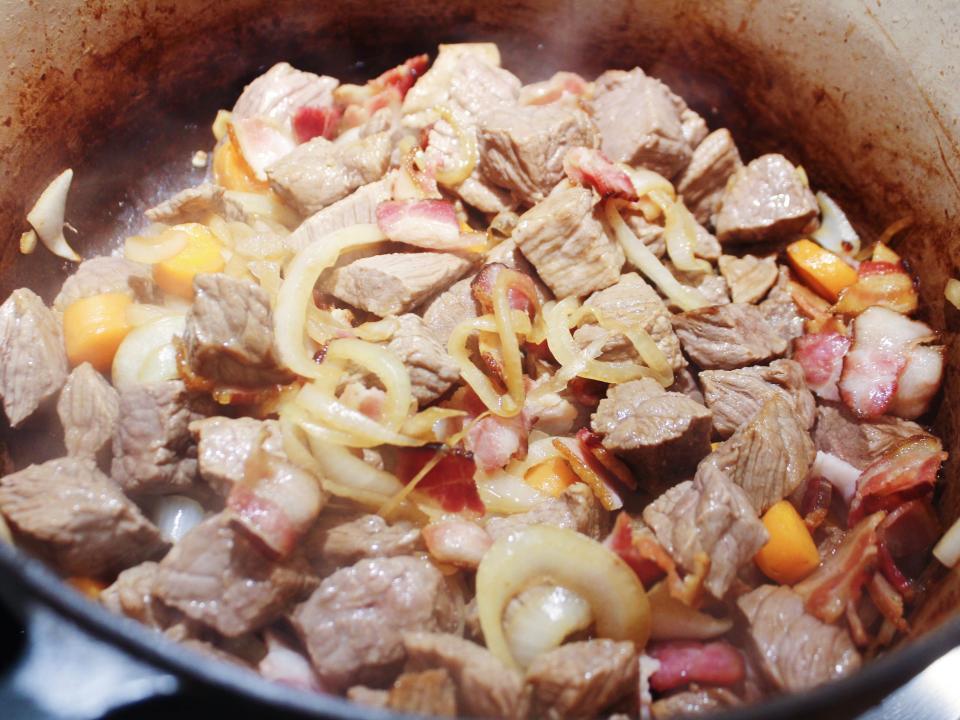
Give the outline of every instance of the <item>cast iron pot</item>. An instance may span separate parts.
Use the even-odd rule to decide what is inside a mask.
[[[894,243],[921,278],[922,317],[943,334],[949,360],[943,400],[928,418],[951,453],[936,504],[945,526],[958,516],[960,440],[954,408],[960,395],[957,336],[960,314],[942,301],[944,283],[960,266],[960,243],[954,226],[960,203],[960,6],[947,0],[745,2],[741,1],[572,0],[311,2],[238,0],[219,3],[184,0],[2,0],[0,15],[0,294],[28,284],[49,301],[71,268],[42,249],[27,258],[17,253],[26,210],[45,185],[66,166],[77,172],[66,216],[79,232],[73,244],[85,255],[104,252],[141,222],[142,210],[201,177],[189,164],[192,151],[211,147],[209,124],[217,107],[229,107],[244,84],[276,60],[358,82],[418,52],[433,52],[437,43],[479,39],[499,42],[506,66],[530,82],[565,68],[592,77],[606,68],[639,66],[666,81],[714,126],[729,126],[746,157],[777,149],[805,167],[814,186],[825,189],[846,208],[867,240],[889,223],[911,212],[918,222]],[[33,558],[0,543],[0,596],[25,620],[28,640],[19,664],[0,685],[0,717],[90,718],[149,697],[177,694],[211,699],[219,709],[351,718],[388,717],[385,713],[268,683],[238,667],[202,657],[84,599]],[[850,716],[869,708],[960,643],[960,573],[931,569],[932,590],[911,619],[913,631],[905,643],[849,679],[731,713],[730,718]],[[60,453],[60,429],[49,414],[15,432],[3,428],[6,461],[19,465]]]

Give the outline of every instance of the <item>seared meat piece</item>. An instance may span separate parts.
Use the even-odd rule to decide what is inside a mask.
[[[428,631],[455,632],[462,622],[463,601],[461,596],[449,586],[439,571],[425,559],[407,556],[362,560],[327,577],[309,599],[297,608],[292,617],[294,627],[303,640],[319,677],[326,688],[341,689],[357,683],[380,685],[390,681],[401,669],[405,656],[402,634],[406,631]]]
[[[722,276],[706,273],[702,274],[696,273],[684,273],[676,269],[671,263],[666,265],[680,282],[694,287],[711,305],[725,305],[731,302],[727,282]],[[680,308],[675,306],[672,302],[667,305],[672,312],[679,312]]]
[[[399,676],[394,682],[387,699],[387,708],[402,713],[432,717],[457,717],[456,690],[453,681],[445,669],[436,669],[419,672],[408,672]]]
[[[197,275],[194,280],[195,298],[186,318],[184,341],[187,361],[195,374],[222,386],[256,387],[274,385],[289,381],[293,376],[280,366],[274,344],[273,321],[268,293],[257,284],[218,273]]]
[[[491,111],[482,116],[478,137],[481,174],[491,183],[510,190],[522,204],[531,205],[543,200],[564,176],[562,160],[567,150],[573,147],[596,147],[599,141],[597,129],[588,115],[580,109],[555,104],[544,106],[520,106]]]
[[[279,617],[289,606],[315,587],[315,580],[306,574],[302,561],[278,562],[268,557],[246,533],[233,527],[225,514],[221,513],[206,520],[187,533],[160,562],[153,586],[153,594],[164,603],[179,610],[188,617],[213,628],[224,636],[236,637],[264,626]]]
[[[303,221],[284,241],[287,248],[294,253],[332,232],[357,224],[368,224],[376,223],[376,208],[381,202],[391,199],[392,194],[393,174],[391,173],[382,179],[362,186],[355,191],[312,215]]]
[[[671,316],[660,296],[636,272],[623,274],[616,283],[591,295],[584,303],[602,314],[604,319],[618,322],[628,327],[640,327],[650,335],[664,354],[671,367],[675,370],[685,366],[686,362],[680,350],[680,344],[671,324]],[[602,360],[637,360],[637,354],[629,340],[621,334],[605,330],[598,325],[592,323],[580,327],[574,334],[575,339],[582,348],[603,336],[608,337],[598,358]]]
[[[693,472],[700,460],[710,452],[710,439],[712,424],[712,414],[708,409],[683,394],[665,391],[657,382],[648,378],[637,380],[609,387],[606,398],[601,401],[592,417],[591,426],[595,432],[603,436],[603,446],[621,456],[642,475],[651,480],[666,480],[687,477]]]
[[[23,288],[14,291],[0,307],[0,394],[3,398],[4,409],[11,426],[18,427],[43,403],[62,387],[67,377],[67,362],[61,325],[55,314],[45,306],[41,298],[29,289]]]
[[[813,396],[807,388],[802,367],[794,361],[782,359],[773,362],[768,366],[754,366],[731,371],[719,370],[702,371],[699,377],[702,385],[706,403],[713,413],[714,428],[720,436],[727,437],[747,422],[751,420],[767,399],[773,395],[778,395],[788,402],[801,426],[808,431],[814,424],[816,406]]]
[[[746,493],[715,468],[702,466],[694,480],[681,483],[669,489],[643,510],[643,519],[654,531],[658,540],[680,566],[689,572],[697,568],[699,553],[707,554],[710,564],[704,587],[717,599],[723,599],[741,566],[750,562],[769,537]]]
[[[523,681],[519,674],[506,666],[485,648],[455,635],[424,632],[408,632],[402,636],[408,659],[408,669],[442,668],[448,672],[456,685],[457,704],[461,714],[471,717],[498,718],[526,718]]]
[[[409,372],[413,395],[420,407],[424,407],[444,394],[460,376],[459,367],[436,338],[431,330],[419,316],[412,314],[404,314],[397,318],[398,326],[386,346],[402,362]]]
[[[99,598],[102,604],[112,611],[132,618],[150,627],[162,630],[177,622],[181,617],[179,612],[165,606],[153,596],[153,589],[159,565],[153,561],[146,561],[125,570],[118,575],[115,581],[101,592]]]
[[[697,114],[689,110],[683,100],[671,92],[668,87],[658,80],[647,76],[638,67],[628,72],[614,70],[605,72],[595,83],[592,105],[593,113],[602,137],[602,150],[613,162],[622,162],[650,169],[672,179],[690,163],[694,148],[707,135],[706,124]]]
[[[561,184],[547,198],[522,215],[512,236],[525,257],[532,264],[543,281],[559,299],[572,295],[581,297],[616,283],[624,261],[623,250],[606,235],[602,224],[594,212],[594,195],[588,188]]]
[[[111,438],[119,413],[119,394],[90,364],[85,362],[74,369],[69,376],[61,392],[57,405],[58,415],[64,430],[66,448],[69,455],[94,458]]]
[[[92,460],[66,457],[31,466],[0,479],[0,511],[17,535],[26,545],[51,562],[65,575],[103,577],[147,559],[163,548],[164,544],[156,527],[145,518],[135,504],[125,497],[118,486],[97,469]]]
[[[235,484],[243,482],[247,476],[246,467],[248,459],[261,445],[268,453],[283,454],[283,442],[277,420],[262,421],[247,417],[233,418],[214,416],[189,423],[189,431],[197,440],[197,460],[200,477],[221,497],[226,498]],[[265,440],[261,441],[263,431],[267,433]]]
[[[387,709],[389,700],[389,691],[371,688],[361,685],[357,685],[348,689],[345,694],[348,700],[354,703],[368,707],[383,709]]]
[[[763,514],[772,505],[793,493],[806,476],[816,454],[813,442],[793,404],[780,394],[772,394],[748,423],[742,426],[705,459],[698,469],[698,475],[709,465],[726,473],[732,481],[743,488],[759,514]]]
[[[275,65],[247,85],[233,107],[232,114],[235,119],[260,117],[282,123],[288,120],[298,108],[307,106],[320,108],[333,105],[333,91],[340,83],[334,78],[298,70],[284,61]]]
[[[805,321],[794,302],[790,289],[790,273],[786,267],[779,267],[777,280],[765,299],[758,306],[771,329],[785,341],[789,344],[794,339],[804,334]]]
[[[471,268],[472,262],[456,255],[436,252],[418,252],[388,254],[362,258],[334,270],[326,281],[321,283],[323,289],[344,302],[382,317],[406,313],[420,305],[424,300],[461,277]]]
[[[742,167],[742,162],[737,148],[729,131],[724,127],[709,134],[694,150],[689,164],[680,177],[677,183],[677,190],[699,223],[704,224],[708,223],[719,208],[724,190],[730,177]]]
[[[730,288],[733,302],[738,303],[756,303],[763,299],[778,279],[778,268],[773,256],[761,258],[748,254],[742,257],[725,255],[719,258],[719,270]]]
[[[824,682],[851,674],[860,668],[861,659],[846,629],[823,623],[805,612],[802,598],[788,587],[764,585],[741,597],[736,601],[749,623],[749,637],[756,660],[768,681],[777,689],[793,692],[807,690]]]
[[[184,189],[156,206],[145,211],[146,216],[150,221],[171,224],[175,224],[191,222],[201,222],[211,213],[223,213],[224,189],[212,183],[205,182],[197,186]]]
[[[709,714],[721,709],[741,705],[740,699],[726,688],[716,687],[710,687],[705,689],[685,690],[654,701],[650,707],[653,720],[667,720],[679,718],[686,718]]]
[[[836,456],[861,470],[879,458],[882,454],[901,441],[915,435],[930,435],[921,426],[911,421],[891,416],[883,416],[870,420],[859,420],[844,405],[822,404],[817,407],[817,419],[814,434],[816,449]]]
[[[381,516],[372,514],[359,515],[324,512],[302,544],[305,557],[319,577],[326,577],[338,569],[352,565],[363,559],[409,555],[421,549],[422,544],[419,529],[407,521],[398,521],[389,525]]]
[[[363,185],[379,180],[387,172],[391,151],[390,133],[382,133],[347,143],[333,143],[319,136],[297,147],[268,168],[267,173],[274,190],[305,216],[312,215],[351,193]]]
[[[72,275],[67,278],[53,302],[53,309],[61,313],[68,306],[77,300],[102,293],[124,293],[137,300],[144,302],[158,302],[161,294],[152,281],[151,267],[114,256],[102,256],[83,261]]]
[[[733,369],[764,362],[783,355],[787,349],[787,342],[771,329],[761,310],[757,306],[733,303],[719,306],[710,306],[682,313],[673,317],[673,326],[685,352],[701,369]]]
[[[568,487],[560,497],[547,499],[538,504],[534,509],[527,512],[502,517],[494,516],[487,518],[485,528],[494,540],[531,525],[545,524],[574,530],[598,540],[606,534],[609,519],[592,492],[585,484],[577,482]]]
[[[196,448],[188,428],[191,422],[202,418],[209,408],[207,403],[191,399],[182,381],[170,381],[145,385],[137,385],[120,392],[119,415],[113,435],[113,457],[110,474],[126,492],[137,494],[166,494],[186,491],[192,486],[197,473]]]
[[[636,691],[638,679],[638,663],[636,650],[632,642],[616,642],[605,638],[569,643],[537,656],[527,670],[526,681],[532,690],[532,712],[534,717],[558,720],[565,718],[595,718],[601,716],[602,711],[621,699]]]
[[[424,322],[445,349],[450,335],[457,325],[464,321],[472,319],[478,316],[476,304],[471,291],[471,284],[472,278],[465,278],[457,282],[428,302],[424,308],[422,314]]]
[[[777,154],[767,154],[753,160],[744,168],[739,169],[726,187],[715,221],[717,236],[721,243],[754,242],[779,239],[802,231],[819,215],[819,207],[813,194],[803,182],[797,169],[784,156]]]

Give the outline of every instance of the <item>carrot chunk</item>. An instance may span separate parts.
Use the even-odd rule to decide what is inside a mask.
[[[208,228],[197,223],[187,223],[171,228],[187,235],[187,245],[175,255],[153,265],[153,277],[158,286],[166,292],[187,299],[193,299],[193,278],[200,273],[215,273],[221,271],[225,265],[220,243]]]
[[[534,466],[527,471],[524,478],[526,483],[541,493],[554,497],[558,497],[572,484],[579,480],[565,459],[558,457],[553,457]]]
[[[857,282],[858,278],[857,271],[835,254],[825,249],[808,239],[803,239],[790,244],[786,251],[791,265],[803,282],[823,297],[833,302],[837,300],[841,290]]]
[[[820,560],[818,550],[803,520],[790,502],[783,499],[768,509],[762,520],[770,536],[769,542],[755,555],[755,562],[763,573],[776,582],[787,585],[792,585],[801,580],[818,567]]]
[[[71,366],[76,366],[87,361],[100,372],[109,371],[118,346],[132,328],[127,320],[127,308],[132,302],[130,297],[123,293],[105,293],[80,299],[69,305],[64,311],[63,320],[65,349]]]

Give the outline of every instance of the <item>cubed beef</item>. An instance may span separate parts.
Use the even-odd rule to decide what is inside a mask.
[[[95,295],[106,293],[123,293],[142,302],[159,302],[161,294],[153,281],[150,266],[137,263],[115,256],[102,256],[83,261],[72,275],[65,280],[60,291],[53,301],[53,308],[60,313],[77,300]]]
[[[128,616],[152,628],[163,630],[182,619],[179,612],[164,605],[153,595],[153,589],[159,565],[153,561],[146,561],[122,571],[113,583],[101,592],[99,598],[102,604],[113,612]]]
[[[543,200],[564,176],[562,157],[571,147],[596,147],[599,141],[597,129],[588,115],[580,109],[558,105],[514,107],[485,113],[482,118],[478,135],[481,174],[491,183],[509,190],[522,204],[531,205]]]
[[[419,316],[412,314],[405,314],[396,318],[397,326],[386,346],[404,365],[409,372],[412,393],[420,406],[424,407],[444,394],[460,376],[459,367],[434,335],[432,331]]]
[[[861,470],[878,459],[882,454],[904,439],[917,435],[928,435],[927,431],[914,422],[890,416],[883,416],[869,420],[859,420],[843,405],[823,404],[817,407],[817,416],[814,439],[817,450],[833,454]]]
[[[599,718],[603,711],[621,699],[635,693],[638,685],[638,668],[637,651],[632,642],[617,642],[606,638],[565,644],[536,657],[526,672],[526,681],[532,690],[531,709],[534,717],[556,720],[567,718]]]
[[[816,199],[802,179],[797,169],[784,156],[777,154],[768,154],[757,158],[736,172],[726,187],[715,221],[718,239],[723,243],[767,241],[785,237],[801,232],[818,217],[819,209]]]
[[[266,171],[273,189],[304,216],[311,215],[334,203],[364,185],[381,179],[388,169],[391,147],[389,133],[383,133],[345,143],[333,143],[319,136],[299,146],[270,166]]]
[[[354,703],[370,708],[387,709],[389,700],[389,691],[367,687],[362,685],[358,685],[349,688],[345,694],[347,699]]]
[[[691,211],[699,223],[704,224],[709,223],[719,208],[724,190],[730,177],[742,167],[742,162],[737,148],[729,131],[724,127],[709,134],[694,150],[690,162],[678,180],[677,189],[682,196],[684,203]]]
[[[453,330],[462,322],[478,317],[477,306],[471,291],[472,278],[468,277],[458,281],[429,301],[421,311],[425,326],[429,328],[438,341],[445,347]]]
[[[692,474],[700,460],[710,452],[710,440],[712,425],[712,414],[707,408],[683,394],[665,391],[657,382],[648,378],[641,379],[611,386],[592,417],[591,424],[593,431],[603,436],[603,446],[621,456],[642,475],[651,480],[684,478]]]
[[[826,624],[806,613],[802,598],[788,587],[764,585],[741,597],[737,601],[749,624],[748,633],[754,656],[765,677],[776,689],[797,692],[810,689],[822,683],[848,675],[860,669],[861,659],[846,629]]]
[[[295,111],[301,107],[324,107],[333,105],[333,91],[340,83],[334,78],[299,70],[284,61],[275,65],[247,85],[234,105],[232,115],[236,119],[259,117],[272,120],[282,124],[289,120]]]
[[[611,285],[618,280],[624,261],[623,250],[605,234],[603,225],[594,211],[594,196],[588,188],[561,184],[544,200],[522,215],[513,236],[522,253],[534,267],[542,280],[559,299],[572,295],[581,297]]]
[[[422,544],[419,529],[407,521],[398,521],[391,524],[378,515],[370,514],[360,515],[324,512],[303,542],[303,552],[314,571],[321,577],[326,577],[340,568],[352,565],[363,559],[410,555],[421,549]]]
[[[208,626],[227,637],[236,637],[264,626],[279,617],[295,602],[315,587],[315,580],[305,573],[306,567],[299,561],[279,562],[267,556],[258,544],[242,531],[234,528],[225,514],[221,513],[202,522],[183,537],[159,563],[152,592],[164,603],[179,610],[189,618]]]
[[[176,224],[191,222],[202,222],[212,213],[223,214],[224,189],[212,183],[205,182],[197,186],[184,189],[161,203],[145,211],[146,218],[154,222]]]
[[[259,420],[247,417],[233,418],[214,416],[189,423],[189,430],[197,441],[197,462],[200,475],[220,497],[227,498],[235,484],[243,482],[247,476],[247,462],[252,454],[260,447],[272,453],[283,453],[283,442],[277,420]]]
[[[790,273],[786,267],[780,266],[778,270],[778,279],[766,297],[758,306],[769,327],[781,338],[788,343],[804,334],[805,321],[793,299],[790,287]]]
[[[584,306],[592,308],[606,320],[620,323],[627,327],[640,327],[649,334],[665,356],[669,365],[676,370],[687,364],[680,350],[680,344],[671,324],[671,316],[665,304],[656,291],[636,273],[625,273],[615,284],[594,293],[584,302]],[[636,360],[638,356],[630,341],[622,334],[606,330],[595,324],[591,323],[581,326],[574,334],[575,340],[583,347],[603,337],[607,338],[598,359],[607,361]]]
[[[343,568],[326,578],[308,600],[298,607],[292,617],[295,628],[306,646],[317,674],[326,688],[341,689],[357,683],[379,685],[387,683],[399,673],[406,655],[401,635],[407,631],[456,632],[463,620],[462,596],[448,585],[441,573],[425,559],[407,556],[365,559],[352,566]]]
[[[792,403],[780,394],[771,394],[749,422],[742,426],[703,461],[697,473],[705,470],[705,465],[710,465],[724,472],[736,484],[743,488],[759,514],[763,514],[771,506],[794,492],[804,479],[815,457],[816,451],[809,433]]]
[[[680,566],[689,572],[695,570],[700,562],[697,555],[706,554],[710,561],[705,587],[715,598],[722,599],[734,580],[740,567],[750,562],[769,537],[746,493],[715,468],[703,468],[692,481],[685,481],[668,490],[643,510],[643,520],[652,528],[661,544]]]
[[[718,306],[709,306],[674,316],[673,325],[685,353],[702,369],[733,369],[765,362],[783,355],[787,349],[787,342],[772,330],[758,306],[732,303]]]
[[[112,438],[113,455],[111,474],[126,492],[140,494],[165,494],[189,491],[197,475],[196,446],[188,429],[191,422],[203,418],[209,408],[208,403],[191,398],[182,381],[169,381],[131,387],[120,393],[119,416]]]
[[[61,325],[55,314],[45,306],[41,298],[29,289],[23,288],[14,291],[0,307],[0,394],[3,398],[4,409],[11,426],[16,427],[21,424],[62,387],[67,377],[67,362]]]
[[[455,684],[458,708],[463,715],[471,717],[500,718],[521,718],[526,716],[525,709],[523,680],[517,672],[507,667],[486,648],[455,635],[426,632],[409,632],[404,634],[403,641],[408,660],[408,668],[417,669],[442,668],[448,672]]]
[[[187,361],[195,374],[220,386],[237,387],[259,387],[279,384],[290,380],[292,375],[280,366],[274,342],[273,319],[268,293],[257,284],[219,273],[197,275],[194,280],[195,298],[186,318],[184,341]]]
[[[559,498],[549,498],[542,501],[532,510],[502,517],[494,516],[486,518],[485,529],[495,540],[531,525],[545,524],[574,530],[598,540],[606,534],[609,523],[609,518],[590,489],[584,483],[575,483],[569,486]]]
[[[117,485],[97,469],[91,459],[66,457],[34,465],[0,479],[0,509],[19,539],[67,575],[94,577],[103,577],[150,558],[163,548],[164,544],[157,529],[123,493]]]
[[[719,268],[730,289],[733,303],[757,303],[764,298],[777,281],[778,275],[778,269],[775,260],[772,256],[761,258],[748,254],[742,257],[726,255],[719,258]]]
[[[445,669],[436,669],[419,672],[405,672],[395,680],[388,694],[387,708],[401,713],[429,717],[457,717],[456,689],[452,679]]]
[[[323,289],[345,303],[382,317],[401,314],[411,311],[440,290],[448,287],[466,273],[472,266],[471,261],[453,254],[434,252],[418,252],[414,253],[395,253],[362,258],[334,270],[326,281],[321,283]]]
[[[714,430],[722,437],[727,437],[753,418],[767,399],[773,395],[779,395],[791,406],[801,426],[808,431],[813,425],[816,409],[814,397],[807,388],[802,367],[792,360],[781,359],[773,362],[768,366],[754,366],[731,371],[719,370],[702,371],[699,376],[706,403],[713,413]]]
[[[74,369],[69,376],[61,392],[57,405],[58,415],[64,430],[65,445],[69,455],[93,458],[110,441],[119,413],[119,395],[109,382],[86,361]]]
[[[737,696],[725,688],[715,687],[709,687],[695,690],[685,690],[654,701],[650,708],[653,720],[666,720],[695,717],[712,713],[725,708],[734,707],[742,704]]]

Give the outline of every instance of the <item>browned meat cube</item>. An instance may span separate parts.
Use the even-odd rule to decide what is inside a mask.
[[[523,214],[512,236],[524,256],[534,267],[542,280],[559,299],[572,295],[581,297],[616,283],[624,262],[624,255],[621,247],[607,236],[601,222],[594,212],[594,195],[587,188],[561,184],[547,198]]]
[[[473,266],[470,261],[456,255],[434,252],[418,252],[414,253],[395,253],[362,258],[334,270],[322,285],[325,290],[344,302],[382,317],[402,314],[410,311],[440,290],[448,287],[467,272]]]
[[[422,549],[421,534],[417,527],[406,521],[399,521],[389,524],[381,516],[373,514],[361,515],[326,512],[321,515],[302,545],[305,557],[319,577],[326,577],[341,568],[352,565],[363,559],[410,555]]]
[[[733,303],[757,303],[763,299],[776,282],[778,277],[778,268],[773,257],[760,258],[749,254],[742,257],[725,255],[719,258],[719,268],[730,289]]]
[[[150,558],[164,547],[158,530],[122,492],[118,486],[96,468],[92,460],[67,457],[33,465],[0,479],[0,511],[24,544],[51,562],[63,573],[76,576],[103,577]]]
[[[197,186],[184,189],[156,206],[146,210],[145,214],[148,219],[154,222],[173,224],[192,222],[202,222],[211,212],[223,214],[224,189],[212,183],[206,182]]]
[[[876,460],[894,445],[907,438],[918,435],[930,434],[915,422],[890,416],[883,416],[869,420],[857,419],[844,405],[822,404],[817,407],[817,416],[814,439],[817,450],[833,454],[861,470]]]
[[[248,459],[260,447],[272,454],[283,454],[283,443],[278,424],[274,419],[264,421],[247,417],[231,418],[217,416],[190,422],[189,430],[197,440],[197,461],[200,476],[222,497],[226,498],[235,484],[243,482],[247,476],[246,467]],[[262,440],[264,431],[267,439]]]
[[[519,674],[506,666],[486,648],[455,635],[424,632],[409,632],[404,634],[403,641],[408,659],[408,668],[415,669],[442,668],[448,672],[455,684],[458,708],[463,715],[471,717],[500,718],[526,718],[523,681]]]
[[[445,393],[460,376],[459,367],[434,335],[432,331],[419,316],[412,314],[404,314],[397,318],[397,326],[386,346],[406,367],[410,376],[413,396],[421,407],[428,405]]]
[[[11,426],[18,427],[42,404],[62,387],[67,377],[67,363],[61,325],[55,314],[45,306],[41,298],[29,289],[23,288],[14,291],[0,307],[0,394],[3,398],[4,409]]]
[[[669,720],[679,718],[690,718],[709,714],[724,708],[739,706],[743,703],[735,694],[725,688],[717,687],[709,687],[695,690],[684,690],[654,701],[650,708],[654,720]]]
[[[389,692],[387,703],[388,709],[407,714],[434,717],[457,717],[456,689],[450,676],[444,668],[419,672],[408,672],[401,675],[395,680]]]
[[[100,593],[100,602],[113,612],[130,617],[150,627],[163,630],[179,621],[182,617],[178,611],[165,606],[154,597],[153,588],[159,566],[157,562],[146,561],[125,570],[119,574],[114,582]]]
[[[483,115],[478,134],[481,173],[491,183],[510,190],[522,204],[532,205],[542,200],[564,177],[562,159],[567,149],[574,147],[596,147],[599,141],[597,130],[589,116],[580,109],[556,105],[542,106],[521,106],[489,112]]]
[[[416,557],[401,556],[389,558],[364,559],[350,567],[343,568],[326,578],[308,600],[297,608],[292,617],[295,628],[306,646],[319,678],[328,689],[342,689],[354,684],[384,685],[399,673],[406,655],[401,635],[407,631],[429,631],[454,632],[462,622],[463,600],[458,591],[452,589],[438,570],[426,560]]]
[[[471,284],[472,278],[465,278],[455,283],[428,302],[423,310],[423,318],[424,322],[444,348],[453,330],[462,322],[478,317],[477,307],[471,291]]]
[[[783,355],[787,349],[787,342],[772,330],[758,306],[732,303],[689,311],[673,316],[673,326],[686,355],[702,369],[733,369],[765,362]]]
[[[152,279],[151,267],[114,256],[102,256],[83,261],[72,275],[66,279],[60,291],[53,301],[53,308],[60,313],[76,300],[103,293],[124,293],[141,302],[159,302],[160,294]]]
[[[755,159],[735,174],[726,187],[720,208],[715,217],[717,236],[721,243],[752,242],[779,239],[802,231],[819,215],[819,207],[813,194],[804,183],[796,168],[780,154],[767,154]]]
[[[734,580],[740,567],[750,562],[769,537],[746,493],[715,468],[707,468],[698,472],[694,480],[681,483],[669,489],[643,510],[643,519],[654,531],[658,540],[680,566],[689,572],[699,565],[698,555],[705,554],[710,562],[705,588],[717,599],[722,599]]]
[[[699,376],[706,403],[713,413],[714,430],[722,437],[727,437],[753,418],[769,397],[779,395],[791,406],[801,426],[808,431],[814,424],[816,406],[813,396],[807,388],[803,371],[799,364],[791,360],[776,360],[768,366],[755,366],[729,371],[720,370],[702,371]]]
[[[296,109],[305,106],[322,107],[333,105],[333,91],[339,84],[335,78],[298,70],[284,61],[274,65],[247,85],[233,107],[232,114],[235,118],[263,117],[281,123],[285,122]]]
[[[274,190],[305,216],[315,213],[348,195],[363,185],[379,180],[387,172],[391,151],[390,133],[382,133],[346,143],[333,143],[319,136],[299,146],[266,169]]]
[[[720,205],[724,190],[730,177],[742,167],[742,162],[737,148],[729,131],[724,127],[713,132],[697,145],[692,155],[691,161],[678,180],[677,189],[682,196],[685,204],[691,211],[699,223],[705,224],[710,222]]]
[[[712,426],[712,414],[708,409],[683,394],[665,391],[657,382],[647,378],[610,386],[605,399],[601,400],[591,420],[593,431],[603,436],[603,446],[621,456],[642,475],[653,481],[690,477],[700,460],[710,452],[710,438]]]
[[[778,279],[766,298],[758,306],[771,329],[784,340],[788,343],[794,339],[804,334],[805,321],[793,300],[790,288],[790,273],[786,267],[779,266]]]
[[[273,320],[269,297],[265,290],[254,283],[218,273],[197,275],[194,280],[195,298],[186,318],[184,341],[187,361],[195,374],[220,386],[235,387],[259,387],[279,384],[293,379],[291,373],[280,366],[274,343]]]
[[[702,462],[698,474],[709,464],[725,473],[733,482],[743,488],[759,514],[763,514],[772,505],[793,493],[805,478],[816,454],[813,442],[792,403],[779,393],[770,395],[750,422],[742,426]]]
[[[566,644],[536,657],[527,670],[526,681],[532,690],[532,712],[534,717],[558,720],[569,718],[599,718],[603,711],[621,699],[636,692],[638,680],[638,664],[636,650],[632,642],[617,642],[607,639],[596,639]]]
[[[545,524],[574,530],[597,540],[606,534],[609,519],[591,490],[584,483],[574,483],[558,498],[552,498],[542,501],[533,509],[527,512],[499,517],[494,515],[486,519],[485,528],[494,540],[531,525]]]
[[[83,363],[71,372],[61,392],[57,405],[58,415],[64,430],[65,444],[69,455],[94,458],[101,449],[110,441],[119,413],[119,394],[89,363]]]
[[[206,520],[186,534],[160,562],[153,586],[153,594],[166,604],[181,611],[187,617],[213,628],[224,636],[235,637],[260,628],[276,619],[314,586],[316,581],[305,573],[305,567],[299,562],[277,562],[267,556],[257,543],[240,530],[234,529],[226,515],[221,513]]]
[[[861,659],[846,629],[826,624],[806,613],[802,598],[788,587],[764,585],[737,599],[737,603],[749,623],[749,637],[755,659],[767,680],[777,689],[792,692],[808,690],[822,683],[848,675],[860,669]]]

